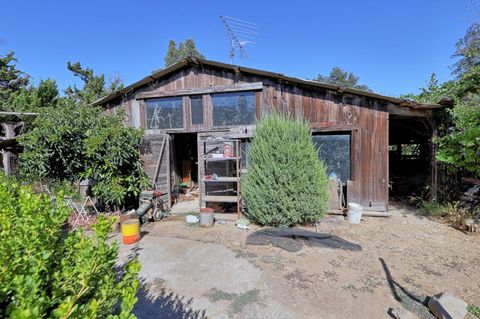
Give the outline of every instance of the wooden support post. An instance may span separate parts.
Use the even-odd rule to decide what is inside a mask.
[[[18,176],[18,159],[17,155],[11,152],[12,151],[2,150],[2,159],[4,170],[5,175],[10,176]],[[17,135],[15,130],[25,124],[22,122],[13,123],[12,121],[7,123],[2,123],[4,133],[3,140],[13,140]]]
[[[237,183],[236,181],[237,187],[237,213],[239,220],[241,217],[241,209],[240,204],[241,200],[240,189],[240,168],[241,170],[240,163],[241,157],[239,145],[239,140],[235,140],[235,152],[234,156],[237,157],[236,162],[236,171]]]
[[[157,162],[155,169],[154,175],[152,180],[155,185],[156,185],[157,180],[161,165],[163,155],[165,147],[167,136],[168,135],[164,135],[162,145],[159,154]]]
[[[438,127],[436,119],[433,116],[431,123],[432,134],[430,142],[430,152],[431,150],[430,159],[431,159],[430,163],[431,171],[431,188],[430,199],[433,201],[437,200],[438,192],[438,169],[436,157],[436,154],[438,150],[438,145],[434,142],[438,135]]]

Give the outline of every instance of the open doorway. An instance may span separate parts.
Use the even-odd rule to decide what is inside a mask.
[[[197,133],[171,133],[170,136],[171,158],[171,179],[173,204],[188,201],[198,201],[198,162],[197,139]]]
[[[428,197],[429,187],[431,179],[431,165],[432,153],[431,126],[427,119],[416,117],[392,116],[391,114],[389,124],[389,170],[390,194],[393,199],[407,199],[413,197]]]

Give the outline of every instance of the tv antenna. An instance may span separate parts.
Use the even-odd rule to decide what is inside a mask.
[[[243,59],[248,58],[246,51],[246,46],[253,46],[255,43],[255,38],[258,34],[258,29],[257,24],[243,20],[238,19],[226,16],[220,16],[220,18],[224,24],[227,30],[230,39],[231,47],[229,56],[232,64],[234,63],[234,58],[237,51],[240,55],[240,58]]]

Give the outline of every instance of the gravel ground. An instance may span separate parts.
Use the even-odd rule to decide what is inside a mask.
[[[180,219],[172,219],[146,225],[141,243],[133,246],[121,246],[121,261],[137,253],[143,266],[141,275],[145,283],[136,308],[137,318],[389,318],[389,308],[406,308],[420,318],[433,318],[423,304],[426,297],[444,291],[450,291],[470,304],[480,305],[480,235],[464,233],[447,225],[418,216],[411,210],[393,205],[390,218],[365,217],[359,225],[350,225],[340,216],[325,216],[319,226],[319,231],[333,234],[362,246],[363,250],[356,252],[306,246],[298,253],[290,253],[271,246],[245,246],[245,237],[259,227],[253,225],[250,230],[239,230],[231,222],[209,228],[189,227]],[[311,230],[315,227],[304,227]]]

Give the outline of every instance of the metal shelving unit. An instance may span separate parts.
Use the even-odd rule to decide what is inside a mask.
[[[233,139],[207,139],[202,142],[202,146],[201,154],[203,154],[201,161],[203,175],[201,177],[201,198],[202,206],[209,202],[237,203],[237,212],[239,219],[241,214],[241,201],[240,184],[241,162],[241,153],[240,145],[241,141]],[[222,182],[226,185],[233,184],[233,187],[226,187],[223,190],[221,186]],[[219,189],[209,191],[208,189],[211,184]],[[217,171],[222,170],[223,174],[209,173],[215,170]],[[215,165],[215,169],[210,167]]]

